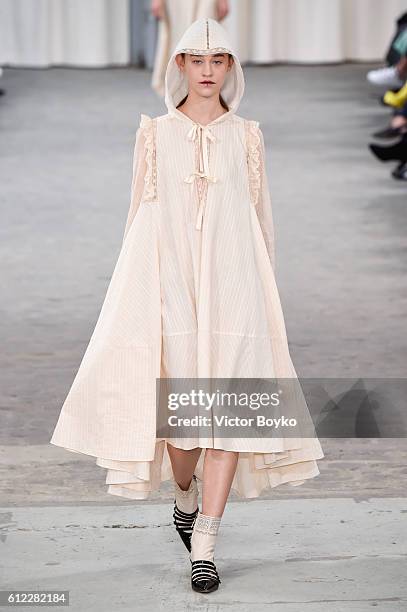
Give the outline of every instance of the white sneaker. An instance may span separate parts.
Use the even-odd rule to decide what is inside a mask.
[[[374,85],[382,86],[393,89],[401,88],[405,82],[399,77],[395,65],[390,67],[386,67],[369,71],[367,74],[367,78],[370,83]]]

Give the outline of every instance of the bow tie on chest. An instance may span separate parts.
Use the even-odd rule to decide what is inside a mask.
[[[198,139],[199,147],[199,169],[194,171],[187,177],[184,180],[189,183],[193,182],[196,176],[202,177],[212,182],[216,182],[217,178],[209,174],[208,145],[208,141],[216,141],[215,137],[207,126],[201,126],[197,124],[194,124],[188,133],[188,139],[193,141]]]
[[[195,170],[184,179],[185,182],[192,183],[197,178],[204,178],[213,183],[217,182],[217,177],[213,176],[209,173],[208,146],[208,141],[216,141],[215,137],[207,126],[201,126],[197,124],[194,124],[188,133],[187,138],[192,141],[198,141],[199,153],[199,168]],[[203,210],[203,201],[199,208],[196,229],[201,229]]]

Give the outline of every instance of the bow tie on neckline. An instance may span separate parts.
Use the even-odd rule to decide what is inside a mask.
[[[200,147],[199,165],[199,169],[192,172],[189,176],[185,178],[185,182],[191,183],[197,176],[207,179],[212,182],[216,182],[217,178],[209,174],[209,165],[207,145],[208,140],[215,141],[215,137],[207,126],[201,126],[197,124],[194,124],[188,133],[188,139],[193,140],[198,139]]]
[[[188,133],[188,139],[195,140],[198,138],[199,144],[199,169],[194,171],[183,180],[186,182],[191,183],[198,177],[205,178],[209,181],[214,183],[218,181],[217,177],[210,175],[209,170],[208,150],[207,145],[209,139],[212,142],[217,140],[210,130],[208,126],[203,126],[194,123],[194,124]],[[203,203],[202,201],[198,211],[196,229],[201,229],[203,213]]]

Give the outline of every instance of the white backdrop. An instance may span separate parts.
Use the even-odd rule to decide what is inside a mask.
[[[42,67],[61,64],[76,66],[101,66],[113,64],[127,64],[129,60],[130,34],[129,19],[129,0],[0,0],[0,64],[18,66],[35,66]]]
[[[230,33],[241,60],[259,63],[286,61],[310,63],[352,60],[376,61],[383,58],[394,31],[394,22],[407,8],[407,0],[231,0],[231,13],[222,23]],[[130,61],[130,0],[0,0],[0,64],[4,66],[35,66],[42,67],[61,64],[77,66],[127,65]]]
[[[382,59],[394,34],[396,20],[402,13],[407,11],[407,0],[238,0],[234,0],[233,7],[240,8],[231,14],[230,19],[233,23],[233,29],[239,48],[244,48],[247,59],[262,63],[281,61],[304,62],[308,63],[333,62],[348,60],[373,61]],[[250,21],[250,30],[245,34],[244,20]]]

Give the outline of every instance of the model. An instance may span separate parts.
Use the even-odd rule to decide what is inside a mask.
[[[215,542],[230,489],[243,498],[257,498],[262,491],[286,483],[296,486],[320,474],[316,460],[325,457],[317,437],[281,437],[158,437],[156,427],[156,379],[271,378],[297,378],[289,353],[284,320],[274,274],[274,239],[270,196],[265,163],[264,138],[258,122],[235,114],[244,92],[243,69],[223,27],[211,18],[197,20],[187,29],[170,57],[165,78],[167,114],[155,117],[142,114],[135,141],[131,201],[121,250],[96,325],[50,441],[71,451],[96,456],[96,464],[107,469],[108,493],[132,499],[145,499],[167,479],[174,479],[174,524],[190,554],[192,589],[206,593],[217,589],[220,581],[214,559]],[[203,483],[201,512],[198,505],[198,481]],[[309,415],[303,397],[297,403]]]

